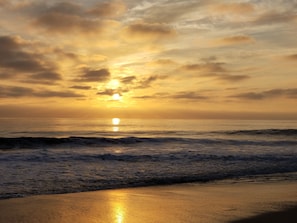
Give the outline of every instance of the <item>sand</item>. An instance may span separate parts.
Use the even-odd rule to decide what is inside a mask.
[[[0,223],[101,223],[198,223],[214,223],[229,222],[238,223],[261,222],[284,222],[288,223],[293,222],[297,222],[296,214],[297,206],[297,182],[281,182],[258,183],[242,182],[238,183],[222,182],[217,183],[197,184],[186,184],[138,188],[108,190],[100,191],[68,194],[54,195],[31,196],[31,197],[0,200]]]

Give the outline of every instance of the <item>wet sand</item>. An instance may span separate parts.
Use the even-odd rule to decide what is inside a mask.
[[[0,223],[85,223],[140,223],[195,223],[199,222],[204,223],[216,223],[227,222],[238,223],[261,222],[296,222],[297,186],[297,182],[284,182],[254,183],[242,182],[238,183],[222,182],[217,183],[197,184],[182,184],[178,185],[123,189],[108,190],[100,191],[69,194],[33,196],[31,197],[0,200]]]
[[[266,222],[273,223],[280,223],[284,222],[289,223],[296,223],[297,221],[297,205],[293,206],[291,206],[277,211],[273,211],[257,215],[258,216],[253,216],[248,218],[237,220],[230,222],[231,223],[268,223]]]

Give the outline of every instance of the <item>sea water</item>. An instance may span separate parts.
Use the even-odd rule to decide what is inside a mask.
[[[297,172],[297,121],[227,120],[160,120],[118,119],[37,119],[0,119],[0,198],[20,197],[38,194],[66,193],[115,188],[167,184],[189,182],[207,182],[217,180],[245,178],[249,180],[266,179],[273,175],[276,180],[297,180],[296,174],[291,174]]]

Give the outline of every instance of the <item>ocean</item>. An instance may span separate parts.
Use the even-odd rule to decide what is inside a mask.
[[[249,181],[274,180],[297,180],[297,121],[241,120],[182,120],[118,119],[41,119],[37,118],[29,119],[7,119],[1,118],[0,123],[0,199],[35,195],[40,194],[53,194],[100,190],[104,189],[195,182],[211,182],[221,180],[229,180],[244,179]]]

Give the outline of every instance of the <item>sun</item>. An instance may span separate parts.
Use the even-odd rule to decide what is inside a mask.
[[[117,126],[118,125],[120,124],[120,118],[112,118],[112,124]]]
[[[115,93],[112,95],[112,99],[115,101],[117,101],[121,100],[121,95],[119,93]]]

